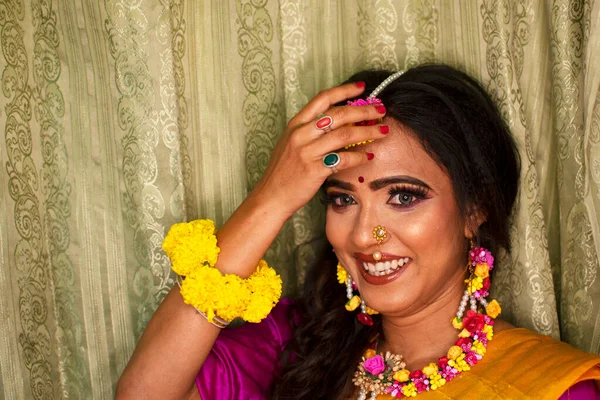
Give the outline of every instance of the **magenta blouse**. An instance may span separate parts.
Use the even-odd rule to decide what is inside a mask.
[[[196,378],[196,383],[202,400],[260,400],[267,399],[274,377],[280,373],[280,367],[279,360],[283,350],[293,335],[290,320],[290,308],[293,303],[291,299],[282,299],[272,311],[268,317],[259,324],[247,324],[235,328],[222,330],[213,348]],[[588,380],[574,385],[561,396],[559,400],[577,400],[600,399],[600,393],[594,381]]]

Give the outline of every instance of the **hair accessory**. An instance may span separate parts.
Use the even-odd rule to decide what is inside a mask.
[[[333,124],[333,118],[322,113],[320,113],[316,122],[315,123],[315,127],[320,130],[327,132],[331,131],[331,127]]]
[[[368,95],[367,101],[369,101],[369,99],[376,99],[379,94],[391,83],[395,80],[399,78],[404,72],[405,71],[397,71],[388,77],[383,81],[373,90],[369,96]]]
[[[407,370],[401,356],[388,353],[376,353],[376,342],[367,349],[354,375],[353,383],[360,388],[358,400],[366,400],[369,393],[371,400],[377,399],[379,395],[390,399],[416,396],[420,393],[438,389],[478,363],[486,353],[488,343],[493,337],[494,319],[502,312],[496,299],[488,303],[483,299],[488,295],[489,285],[489,272],[493,267],[493,257],[489,251],[480,247],[473,247],[469,253],[469,265],[470,277],[466,280],[467,288],[456,316],[452,321],[452,325],[459,331],[457,339],[446,355],[418,370],[412,371]],[[464,316],[466,304],[471,295],[471,307]],[[478,309],[477,299],[482,306],[483,310]],[[483,283],[487,278],[487,290]]]
[[[387,78],[378,85],[371,93],[366,99],[359,99],[352,101],[348,101],[347,104],[349,106],[382,105],[382,101],[377,97],[389,84],[401,76],[405,71],[399,71],[394,73]],[[363,121],[353,124],[356,126],[370,126],[378,124],[384,121],[380,118],[376,120]],[[374,141],[372,140],[367,140],[356,143],[347,145],[343,148],[348,149],[356,146],[363,145]]]
[[[378,246],[380,246],[383,241],[387,238],[387,232],[386,228],[380,225],[378,225],[373,229],[372,233],[375,240],[376,239]]]
[[[248,322],[259,322],[268,315],[281,296],[282,284],[280,276],[262,259],[249,278],[245,279],[233,274],[222,274],[218,269],[214,268],[220,251],[215,234],[216,230],[214,222],[210,220],[196,220],[188,223],[179,223],[172,226],[163,243],[163,248],[171,260],[173,271],[179,275],[178,282],[185,303],[191,305],[210,322],[222,329],[232,320],[239,317]],[[186,278],[179,282],[181,276]]]
[[[372,326],[373,322],[371,315],[378,314],[378,312],[368,307],[359,295],[355,295],[354,292],[357,288],[355,283],[350,275],[342,265],[338,261],[337,268],[337,277],[339,284],[346,284],[346,296],[348,300],[344,307],[351,312],[355,310],[360,306],[360,312],[357,316],[357,320],[363,325]]]
[[[340,163],[341,159],[338,153],[333,152],[324,156],[322,160],[324,166],[328,168],[332,168],[332,169],[338,165]]]

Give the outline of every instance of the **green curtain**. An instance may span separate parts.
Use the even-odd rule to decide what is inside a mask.
[[[435,60],[459,67],[481,80],[496,101],[519,143],[523,163],[522,184],[512,224],[513,254],[501,256],[494,289],[508,321],[564,340],[586,351],[600,353],[600,264],[600,0],[400,0],[396,1],[248,0],[208,1],[186,0],[0,0],[1,87],[0,120],[5,135],[0,144],[0,397],[7,399],[107,399],[113,396],[115,384],[150,316],[175,281],[160,245],[172,223],[204,217],[223,223],[257,181],[286,122],[319,90],[335,85],[355,71],[366,68],[400,69]],[[281,273],[287,294],[294,295],[323,243],[323,208],[316,200],[292,217],[266,256]]]

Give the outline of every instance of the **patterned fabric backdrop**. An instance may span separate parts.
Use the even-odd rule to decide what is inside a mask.
[[[587,351],[600,353],[600,265],[600,0],[367,0],[345,1],[297,0],[0,0],[1,69],[0,122],[4,132],[0,147],[0,395],[4,399],[108,399],[147,321],[174,281],[160,244],[172,223],[208,216],[221,225],[258,180],[284,124],[319,90],[337,84],[353,72],[366,67],[400,69],[431,61],[442,61],[463,69],[481,80],[493,96],[517,138],[523,161],[522,185],[512,227],[514,253],[503,257],[494,288],[509,321],[561,339]],[[323,241],[323,208],[315,201],[294,216],[266,256],[283,275],[288,295],[294,293]]]

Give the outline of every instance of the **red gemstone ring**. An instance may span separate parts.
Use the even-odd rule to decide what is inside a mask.
[[[333,125],[333,118],[324,114],[320,113],[316,122],[315,123],[315,127],[320,130],[327,132],[331,130],[331,126]]]

